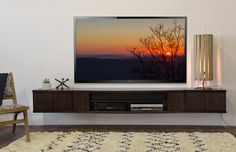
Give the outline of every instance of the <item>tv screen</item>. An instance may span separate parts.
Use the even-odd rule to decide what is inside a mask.
[[[75,61],[75,83],[88,82],[146,82],[186,82],[186,27],[187,17],[74,17]]]

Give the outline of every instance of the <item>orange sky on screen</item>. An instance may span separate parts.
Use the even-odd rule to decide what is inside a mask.
[[[150,36],[152,34],[150,28],[160,23],[156,21],[158,20],[146,20],[145,21],[139,20],[134,20],[127,22],[127,20],[111,21],[113,20],[95,20],[97,21],[89,20],[83,20],[77,23],[78,27],[76,33],[76,50],[77,54],[82,55],[130,55],[128,48],[140,46],[139,39],[146,36]],[[184,52],[184,48],[181,48],[177,55],[183,55],[185,51]],[[171,19],[168,23],[166,20],[166,26],[173,25],[173,21]],[[166,52],[170,52],[169,47],[165,47]],[[181,42],[181,45],[184,46],[184,42]],[[150,53],[145,51],[147,55]]]
[[[163,52],[161,51],[157,51],[159,50],[154,51],[154,53],[160,55],[160,54],[167,55],[169,56],[174,55],[176,50],[173,49],[172,51],[170,48],[166,47],[164,47],[164,51]],[[143,53],[143,54],[148,55],[150,55],[151,54],[149,50],[148,49],[143,47],[142,49],[141,47],[141,49]],[[185,48],[180,48],[177,52],[176,56],[177,55],[184,55],[185,50],[183,49]]]

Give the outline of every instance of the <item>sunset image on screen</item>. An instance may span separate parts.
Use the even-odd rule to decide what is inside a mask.
[[[186,57],[185,44],[185,18],[133,18],[79,18],[75,20],[75,35],[76,71],[76,78],[78,81],[83,80],[147,80],[180,81],[184,81],[186,78],[186,70],[185,61]]]

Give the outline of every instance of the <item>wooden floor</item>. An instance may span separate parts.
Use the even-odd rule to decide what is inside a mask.
[[[39,132],[48,131],[144,131],[148,132],[152,131],[163,132],[228,132],[232,134],[236,137],[236,127],[213,126],[146,126],[148,125],[142,126],[138,125],[134,126],[133,125],[129,126],[128,125],[124,126],[124,125],[119,126],[119,125],[114,126],[110,125],[110,126],[105,125],[93,126],[83,125],[77,126],[73,125],[75,126],[30,126],[30,131],[32,132],[41,131]],[[12,127],[0,127],[0,148],[7,146],[9,144],[15,140],[24,136],[24,130],[23,126],[18,126],[15,133],[12,133]]]

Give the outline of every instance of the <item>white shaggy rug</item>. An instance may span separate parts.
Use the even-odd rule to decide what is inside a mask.
[[[167,133],[161,132],[33,132],[30,134],[31,138],[31,143],[27,143],[24,136],[4,148],[0,149],[0,152],[66,152],[123,152],[190,152],[236,152],[236,138],[232,135],[228,133],[202,133],[196,132],[192,133],[180,132],[171,132]]]

